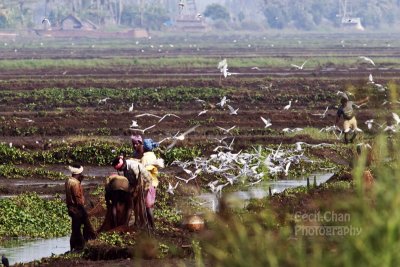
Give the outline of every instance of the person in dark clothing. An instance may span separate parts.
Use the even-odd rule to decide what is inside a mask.
[[[345,97],[344,96],[341,100],[341,105],[338,110],[337,113],[336,122],[335,120],[335,125],[336,127],[341,117],[343,117],[344,121],[343,123],[344,141],[346,144],[354,141],[358,129],[357,125],[357,121],[355,117],[354,108],[353,110],[353,105],[361,105],[366,103],[369,101],[369,97],[367,97],[361,100],[356,102],[350,101]],[[351,129],[353,132],[353,136],[349,139],[349,134]]]
[[[105,198],[107,209],[106,215],[103,223],[98,232],[102,232],[107,231],[120,226],[128,226],[131,217],[132,205],[132,196],[130,191],[129,182],[127,178],[123,176],[116,175],[112,175],[107,177],[105,185]]]
[[[66,202],[68,210],[68,213],[72,220],[72,230],[71,234],[70,243],[71,251],[78,251],[83,249],[85,242],[91,239],[95,239],[96,235],[94,230],[91,224],[86,210],[84,206],[84,195],[83,188],[81,183],[84,177],[82,174],[83,170],[83,167],[77,164],[68,167],[71,172],[71,177],[67,180],[65,184],[66,196]],[[83,234],[81,231],[81,227],[83,224]]]
[[[3,253],[1,261],[4,267],[9,267],[9,262],[8,257],[7,259]]]
[[[116,171],[122,171],[124,175],[129,181],[129,186],[132,197],[132,204],[134,212],[135,218],[135,224],[138,226],[143,226],[148,225],[147,216],[145,216],[146,212],[145,201],[144,203],[145,198],[144,185],[152,180],[152,176],[146,169],[138,160],[132,159],[125,159],[123,155],[115,158],[112,165]]]

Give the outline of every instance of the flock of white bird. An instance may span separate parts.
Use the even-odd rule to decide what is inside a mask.
[[[209,183],[208,186],[213,193],[220,193],[225,186],[241,181],[247,180],[249,185],[253,185],[261,181],[265,174],[265,167],[270,175],[282,174],[287,176],[291,166],[297,164],[301,161],[314,162],[305,156],[302,146],[330,146],[330,144],[311,145],[301,142],[297,142],[294,149],[283,150],[279,148],[275,151],[271,149],[266,148],[270,153],[266,156],[262,156],[261,148],[257,149],[254,153],[244,152],[232,153],[235,138],[231,134],[237,125],[227,128],[217,126],[217,129],[226,135],[221,139],[216,139],[217,146],[212,150],[217,154],[213,154],[208,158],[197,158],[191,162],[181,162],[175,161],[174,163],[182,168],[188,177],[174,176],[178,180],[175,185],[169,184],[168,192],[172,194],[180,182],[188,183],[197,178],[200,173],[205,174],[210,174],[222,178],[225,182],[218,179]],[[149,117],[153,117],[159,119],[157,123],[145,128],[140,129],[137,121],[133,119],[130,128],[133,131],[140,131],[143,135],[146,131],[155,127],[166,118],[171,117],[175,119],[182,119],[174,114],[166,114],[162,116],[147,113],[137,115],[134,118]],[[170,149],[175,146],[177,142],[184,140],[186,135],[196,130],[200,125],[196,125],[183,133],[179,132],[172,136],[164,138],[160,143],[169,140],[173,140],[166,149]],[[238,115],[239,109],[227,104],[232,101],[224,95],[216,105],[222,110],[228,109],[230,115]],[[218,63],[217,68],[225,78],[233,74],[239,73],[229,73],[227,59],[224,59]],[[342,131],[338,126],[328,126],[321,129],[320,132],[329,132],[335,135],[337,139],[341,139]],[[395,124],[386,127],[382,130],[396,132],[400,130],[400,118],[396,113],[392,113]],[[374,86],[378,92],[386,91],[387,88],[375,82],[371,73],[368,78],[368,83]],[[384,127],[385,123],[381,124],[377,123],[373,118],[364,122],[370,131],[375,125],[380,128]],[[322,118],[327,118],[329,107],[328,105],[322,113],[313,113],[310,115]],[[281,132],[288,133],[302,132],[303,128],[284,128]],[[265,128],[272,126],[271,120],[261,116],[260,118]],[[305,60],[300,66],[293,64],[290,65],[302,71],[308,60]],[[359,58],[374,66],[376,64],[369,58],[364,56]],[[337,96],[348,98],[349,92],[338,91]],[[285,111],[292,107],[292,99],[281,109]],[[195,102],[202,104],[204,108],[207,102],[201,99],[195,98]],[[200,110],[197,116],[205,115],[209,110],[206,109]],[[99,104],[104,103],[110,98],[99,99]],[[133,111],[133,103],[129,108],[129,112]],[[356,108],[360,108],[362,105],[353,104]],[[224,140],[232,138],[229,144]],[[362,132],[358,127],[355,131]],[[251,69],[259,69],[257,66]]]

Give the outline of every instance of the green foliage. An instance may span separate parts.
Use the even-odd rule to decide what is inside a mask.
[[[0,165],[0,177],[2,177],[10,179],[20,179],[35,178],[57,180],[62,180],[66,178],[67,176],[59,172],[49,171],[42,168],[30,168],[26,167],[22,168],[23,167],[17,167],[11,164],[6,164],[8,165]]]
[[[23,103],[25,109],[26,104],[30,109],[40,111],[40,116],[46,116],[48,108],[71,107],[75,107],[76,112],[82,112],[82,107],[89,106],[95,106],[99,109],[107,109],[112,108],[116,110],[121,110],[125,109],[121,103],[129,104],[133,102],[138,103],[154,103],[167,102],[180,103],[192,101],[197,97],[205,100],[205,101],[219,97],[228,93],[230,90],[217,88],[203,87],[197,88],[180,86],[173,88],[119,88],[115,89],[109,88],[49,88],[22,92],[0,91],[0,97],[5,102],[11,105],[15,103]],[[110,97],[113,103],[101,104],[98,103],[99,99]],[[108,135],[108,131],[104,130],[102,127],[97,130],[104,135]],[[46,105],[37,105],[33,103],[46,103]],[[31,130],[32,134],[38,130],[35,131]],[[7,126],[3,126],[5,131]]]
[[[134,242],[133,240],[129,238],[129,233],[121,233],[111,232],[108,232],[104,233],[100,233],[98,237],[98,240],[103,242],[109,245],[114,246],[124,247],[129,246],[134,244]]]
[[[67,211],[66,206],[62,200],[58,198],[54,200],[47,200],[41,199],[36,193],[31,193],[27,194],[23,194],[10,199],[0,199],[0,235],[4,237],[38,237],[45,238],[65,236],[70,233],[70,220]]]
[[[189,147],[175,147],[165,152],[163,156],[164,159],[166,164],[170,164],[174,161],[176,160],[183,161],[190,161],[199,156],[202,154],[202,150],[198,147],[194,146],[194,147],[187,148]]]
[[[83,144],[77,144],[73,147],[66,144],[61,145],[49,150],[44,151],[26,152],[14,147],[10,148],[4,144],[0,144],[0,163],[3,164],[13,163],[14,164],[27,163],[32,164],[36,163],[57,164],[68,164],[74,162],[79,162],[83,164],[87,164],[101,166],[109,165],[114,158],[121,151],[125,151],[127,155],[132,155],[133,151],[132,147],[128,144],[122,145],[118,145],[97,141],[92,142],[87,142]],[[37,172],[41,172],[39,168]],[[48,173],[48,175],[52,175],[52,173]]]

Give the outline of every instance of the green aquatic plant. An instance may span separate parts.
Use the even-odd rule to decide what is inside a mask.
[[[35,193],[30,193],[26,194],[22,194],[12,198],[6,199],[0,199],[0,235],[4,237],[22,237],[35,238],[39,237],[44,238],[67,236],[70,231],[70,219],[67,213],[67,209],[65,204],[60,198],[56,198],[53,200],[46,200],[41,198]]]

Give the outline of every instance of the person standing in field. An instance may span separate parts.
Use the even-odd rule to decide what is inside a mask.
[[[164,168],[164,160],[157,158],[153,150],[159,146],[159,144],[151,139],[144,139],[144,141],[140,135],[138,136],[132,136],[131,138],[136,157],[140,160],[141,163],[151,175],[152,178],[150,182],[145,183],[145,198],[146,212],[147,218],[151,227],[154,228],[154,207],[156,195],[156,189],[159,183],[158,177],[158,168]]]
[[[71,177],[69,177],[65,184],[66,198],[66,202],[68,210],[68,213],[72,220],[72,224],[71,227],[72,229],[70,241],[70,245],[71,251],[78,251],[83,249],[86,241],[97,238],[95,232],[89,220],[88,214],[84,206],[85,202],[83,188],[81,183],[84,177],[82,173],[84,168],[79,164],[75,164],[68,167],[71,172]],[[83,233],[82,235],[81,228],[83,224]]]
[[[344,121],[343,123],[344,141],[346,144],[350,142],[353,142],[356,136],[358,128],[354,110],[353,107],[354,104],[359,105],[365,104],[369,101],[369,97],[367,97],[361,100],[356,102],[350,101],[346,97],[342,97],[341,100],[341,105],[338,110],[337,113],[336,122],[335,120],[335,125],[336,127],[339,122],[341,117],[343,117]],[[349,134],[352,129],[353,133],[353,134],[351,138],[349,140]]]
[[[132,196],[132,202],[135,218],[135,225],[139,226],[143,226],[148,225],[145,206],[145,198],[144,185],[152,180],[152,176],[146,169],[138,160],[132,159],[126,159],[124,155],[120,155],[113,160],[112,165],[116,171],[123,171],[124,176],[128,179],[129,183],[129,190]]]

